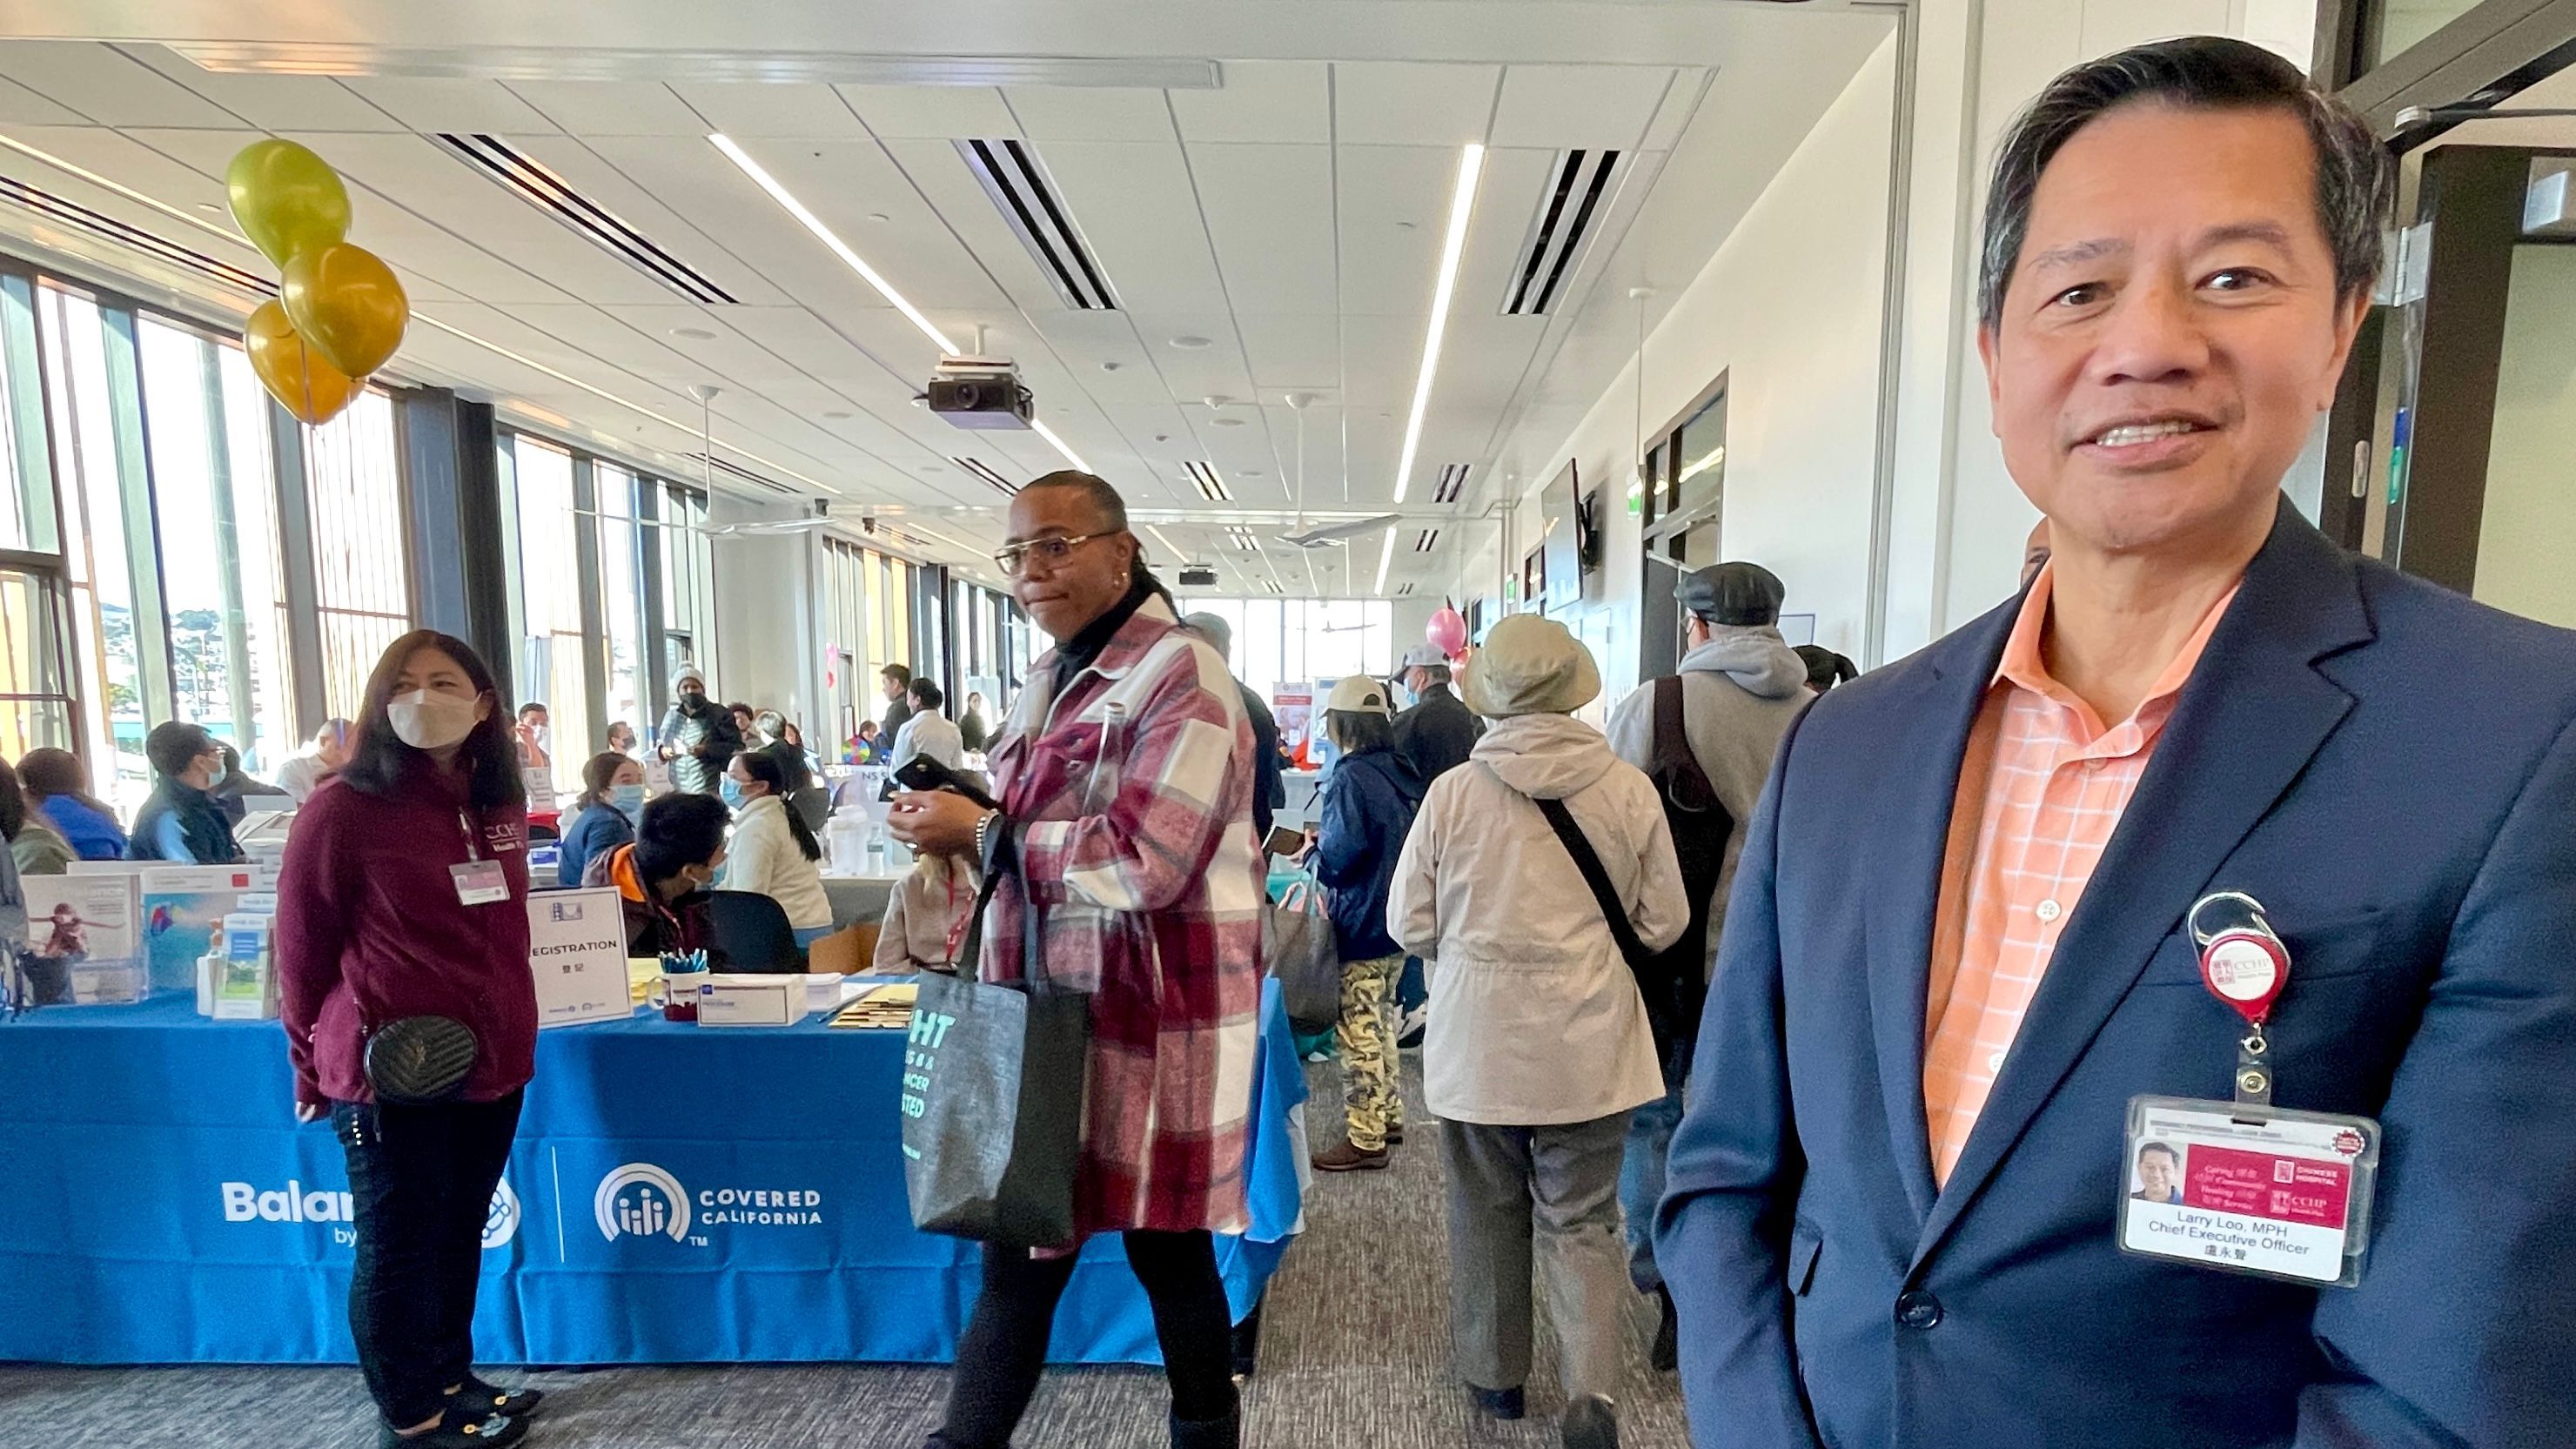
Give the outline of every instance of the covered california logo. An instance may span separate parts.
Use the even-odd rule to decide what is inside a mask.
[[[631,1162],[615,1169],[602,1180],[594,1196],[595,1217],[600,1230],[610,1242],[625,1234],[646,1237],[665,1234],[676,1241],[685,1240],[691,1214],[688,1196],[675,1176],[657,1165]]]

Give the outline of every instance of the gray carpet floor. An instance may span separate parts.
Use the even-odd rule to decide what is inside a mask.
[[[1557,1444],[1554,1341],[1542,1322],[1526,1421],[1501,1425],[1474,1413],[1448,1370],[1445,1229],[1437,1159],[1427,1130],[1399,1148],[1389,1171],[1319,1176],[1308,1199],[1308,1228],[1270,1285],[1258,1372],[1244,1390],[1245,1443],[1253,1449],[1546,1449]],[[943,1368],[851,1365],[623,1367],[537,1374],[530,1381],[550,1394],[529,1445],[554,1449],[914,1449],[934,1423],[945,1392]],[[74,1368],[0,1364],[0,1445],[10,1449],[201,1449],[237,1443],[282,1449],[357,1449],[374,1444],[374,1416],[355,1371],[347,1368]],[[1163,1449],[1166,1395],[1159,1370],[1080,1368],[1051,1370],[1015,1442],[1022,1449]],[[1652,1317],[1642,1298],[1631,1332],[1632,1386],[1622,1405],[1622,1443],[1632,1449],[1680,1449],[1688,1443],[1674,1378],[1648,1371],[1643,1356]],[[1319,1148],[1339,1138],[1339,1071],[1312,1066],[1309,1126]],[[1420,1125],[1418,1061],[1406,1057],[1406,1096]]]

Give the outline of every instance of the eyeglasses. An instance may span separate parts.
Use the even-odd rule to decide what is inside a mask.
[[[1103,532],[1076,536],[1043,538],[1006,546],[990,556],[1006,578],[1021,575],[1023,564],[1032,559],[1042,563],[1049,572],[1062,565],[1076,547],[1101,538],[1112,537],[1114,533]]]

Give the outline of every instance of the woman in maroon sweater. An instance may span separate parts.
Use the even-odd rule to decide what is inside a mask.
[[[394,642],[370,676],[348,764],[309,798],[293,824],[280,879],[276,947],[299,1121],[330,1119],[347,1155],[356,1239],[349,1316],[362,1370],[382,1417],[379,1445],[431,1449],[510,1444],[524,1434],[535,1391],[503,1391],[473,1376],[470,1337],[486,1212],[510,1150],[532,1065],[537,1012],[529,963],[525,799],[508,716],[487,667],[461,639],[423,629]],[[389,1023],[420,1016],[451,1017],[473,1033],[474,1065],[452,1098],[409,1105],[377,1101],[364,1071],[367,1036]]]

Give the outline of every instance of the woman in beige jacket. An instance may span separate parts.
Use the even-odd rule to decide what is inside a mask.
[[[977,873],[965,858],[924,853],[913,870],[899,879],[891,892],[870,969],[878,973],[913,974],[925,970],[952,970],[981,884]]]
[[[1657,950],[1680,938],[1690,911],[1659,797],[1645,774],[1615,758],[1602,734],[1569,715],[1600,693],[1592,658],[1559,623],[1519,614],[1495,625],[1462,684],[1467,705],[1494,722],[1463,765],[1434,782],[1398,862],[1387,911],[1392,934],[1429,965],[1430,1016],[1423,1051],[1426,1104],[1436,1118],[1449,1196],[1453,1342],[1458,1367],[1479,1407],[1496,1418],[1519,1418],[1531,1352],[1531,1262],[1535,1246],[1560,1339],[1567,1449],[1606,1449],[1617,1444],[1615,1405],[1622,1369],[1621,1324],[1635,1296],[1626,1276],[1617,1183],[1628,1113],[1664,1093],[1644,1004],[1597,900],[1536,801],[1559,799],[1596,854],[1642,944]]]

